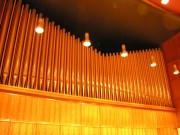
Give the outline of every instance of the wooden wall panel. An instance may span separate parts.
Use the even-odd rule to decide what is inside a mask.
[[[172,37],[167,41],[162,44],[161,46],[164,57],[165,58],[167,74],[168,76],[171,88],[171,92],[173,99],[174,106],[177,108],[178,124],[179,127],[180,125],[180,99],[179,101],[180,97],[179,91],[180,85],[180,74],[175,75],[173,74],[174,70],[173,66],[175,63],[179,71],[180,69],[180,35],[178,32],[178,34]],[[164,91],[167,93],[170,91]],[[170,99],[170,97],[167,98]],[[165,97],[167,96],[166,94]],[[167,82],[166,83],[167,85]]]
[[[64,94],[50,93],[24,88],[20,88],[4,85],[0,85],[0,96],[1,100],[0,105],[0,131],[2,135],[11,135],[17,134],[21,135],[26,134],[37,134],[41,135],[46,134],[57,134],[61,135],[68,134],[80,134],[91,135],[92,133],[96,134],[107,135],[123,134],[128,135],[165,135],[163,134],[177,135],[177,126],[176,111],[174,108],[153,106],[147,105],[141,105],[137,106],[131,103],[126,103],[126,104],[118,102],[105,100],[93,99],[89,99],[81,97],[73,96],[65,96]]]

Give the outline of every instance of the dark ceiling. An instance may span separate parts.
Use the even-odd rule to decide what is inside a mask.
[[[23,3],[26,3],[30,5],[30,8],[36,8],[38,13],[43,12],[44,17],[49,17],[50,21],[54,21],[56,25],[60,25],[62,29],[63,28],[70,32],[82,41],[84,38],[84,34],[86,31],[90,33],[90,37],[93,47],[104,53],[117,52],[121,51],[121,44],[125,43],[128,51],[146,49],[159,47],[160,44],[165,41],[173,35],[180,32],[180,17],[174,14],[160,10],[146,3],[141,0],[23,0]]]

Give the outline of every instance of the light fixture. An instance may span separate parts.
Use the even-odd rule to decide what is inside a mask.
[[[43,19],[41,18],[39,18],[37,27],[36,27],[35,31],[40,34],[44,32],[43,23]]]
[[[151,56],[151,65],[149,66],[154,67],[157,65],[153,56]]]
[[[161,4],[168,4],[169,0],[161,0]]]
[[[175,63],[173,66],[174,70],[173,74],[175,75],[179,74],[179,71]]]
[[[89,47],[91,44],[89,37],[89,33],[86,32],[85,35],[85,40],[83,41],[83,45],[87,47]]]
[[[121,56],[123,57],[127,57],[128,56],[128,52],[126,50],[125,44],[122,44],[122,51]]]

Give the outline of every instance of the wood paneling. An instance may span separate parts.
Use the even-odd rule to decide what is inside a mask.
[[[19,88],[11,86],[4,85],[0,85],[0,100],[1,98],[0,107],[0,131],[2,135],[8,135],[17,134],[21,135],[26,134],[36,134],[40,135],[47,134],[54,134],[58,135],[71,134],[80,135],[78,134],[89,135],[93,134],[110,135],[120,134],[127,135],[159,135],[170,134],[177,135],[177,124],[176,113],[174,108],[170,108],[154,106],[146,105],[137,104],[137,105],[129,103],[122,103],[114,101],[110,101],[97,99],[92,98],[90,99],[82,97],[73,96],[54,93],[48,93],[43,91],[39,91],[25,88]]]
[[[180,91],[180,74],[175,75],[173,74],[174,70],[173,65],[176,64],[179,71],[180,69],[180,34],[178,34],[174,36],[167,41],[163,43],[161,47],[162,48],[163,56],[164,54],[167,70],[168,75],[171,88],[171,93],[173,97],[173,101],[176,108],[179,108],[177,109],[178,119],[178,123],[180,127],[180,124],[180,94],[179,89]]]

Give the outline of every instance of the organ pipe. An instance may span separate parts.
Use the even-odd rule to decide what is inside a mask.
[[[16,1],[8,0],[1,5],[3,13],[0,14],[2,18],[0,21],[1,25],[0,32],[0,82],[3,84],[23,87],[57,93],[109,100],[128,102],[152,105],[165,106],[172,106],[172,104],[168,82],[163,58],[161,50],[157,49],[146,50],[129,52],[128,57],[124,58],[120,57],[120,53],[103,54],[91,47],[87,48],[83,46],[79,38],[77,39],[71,33],[66,31],[58,25],[56,26],[54,22],[49,22],[48,18],[44,18],[44,33],[40,35],[34,32],[39,18],[42,18],[42,14],[37,14],[35,9],[30,10],[28,5],[23,6],[21,0]],[[151,56],[153,56],[157,62],[157,66],[152,69],[149,65],[151,60]]]

